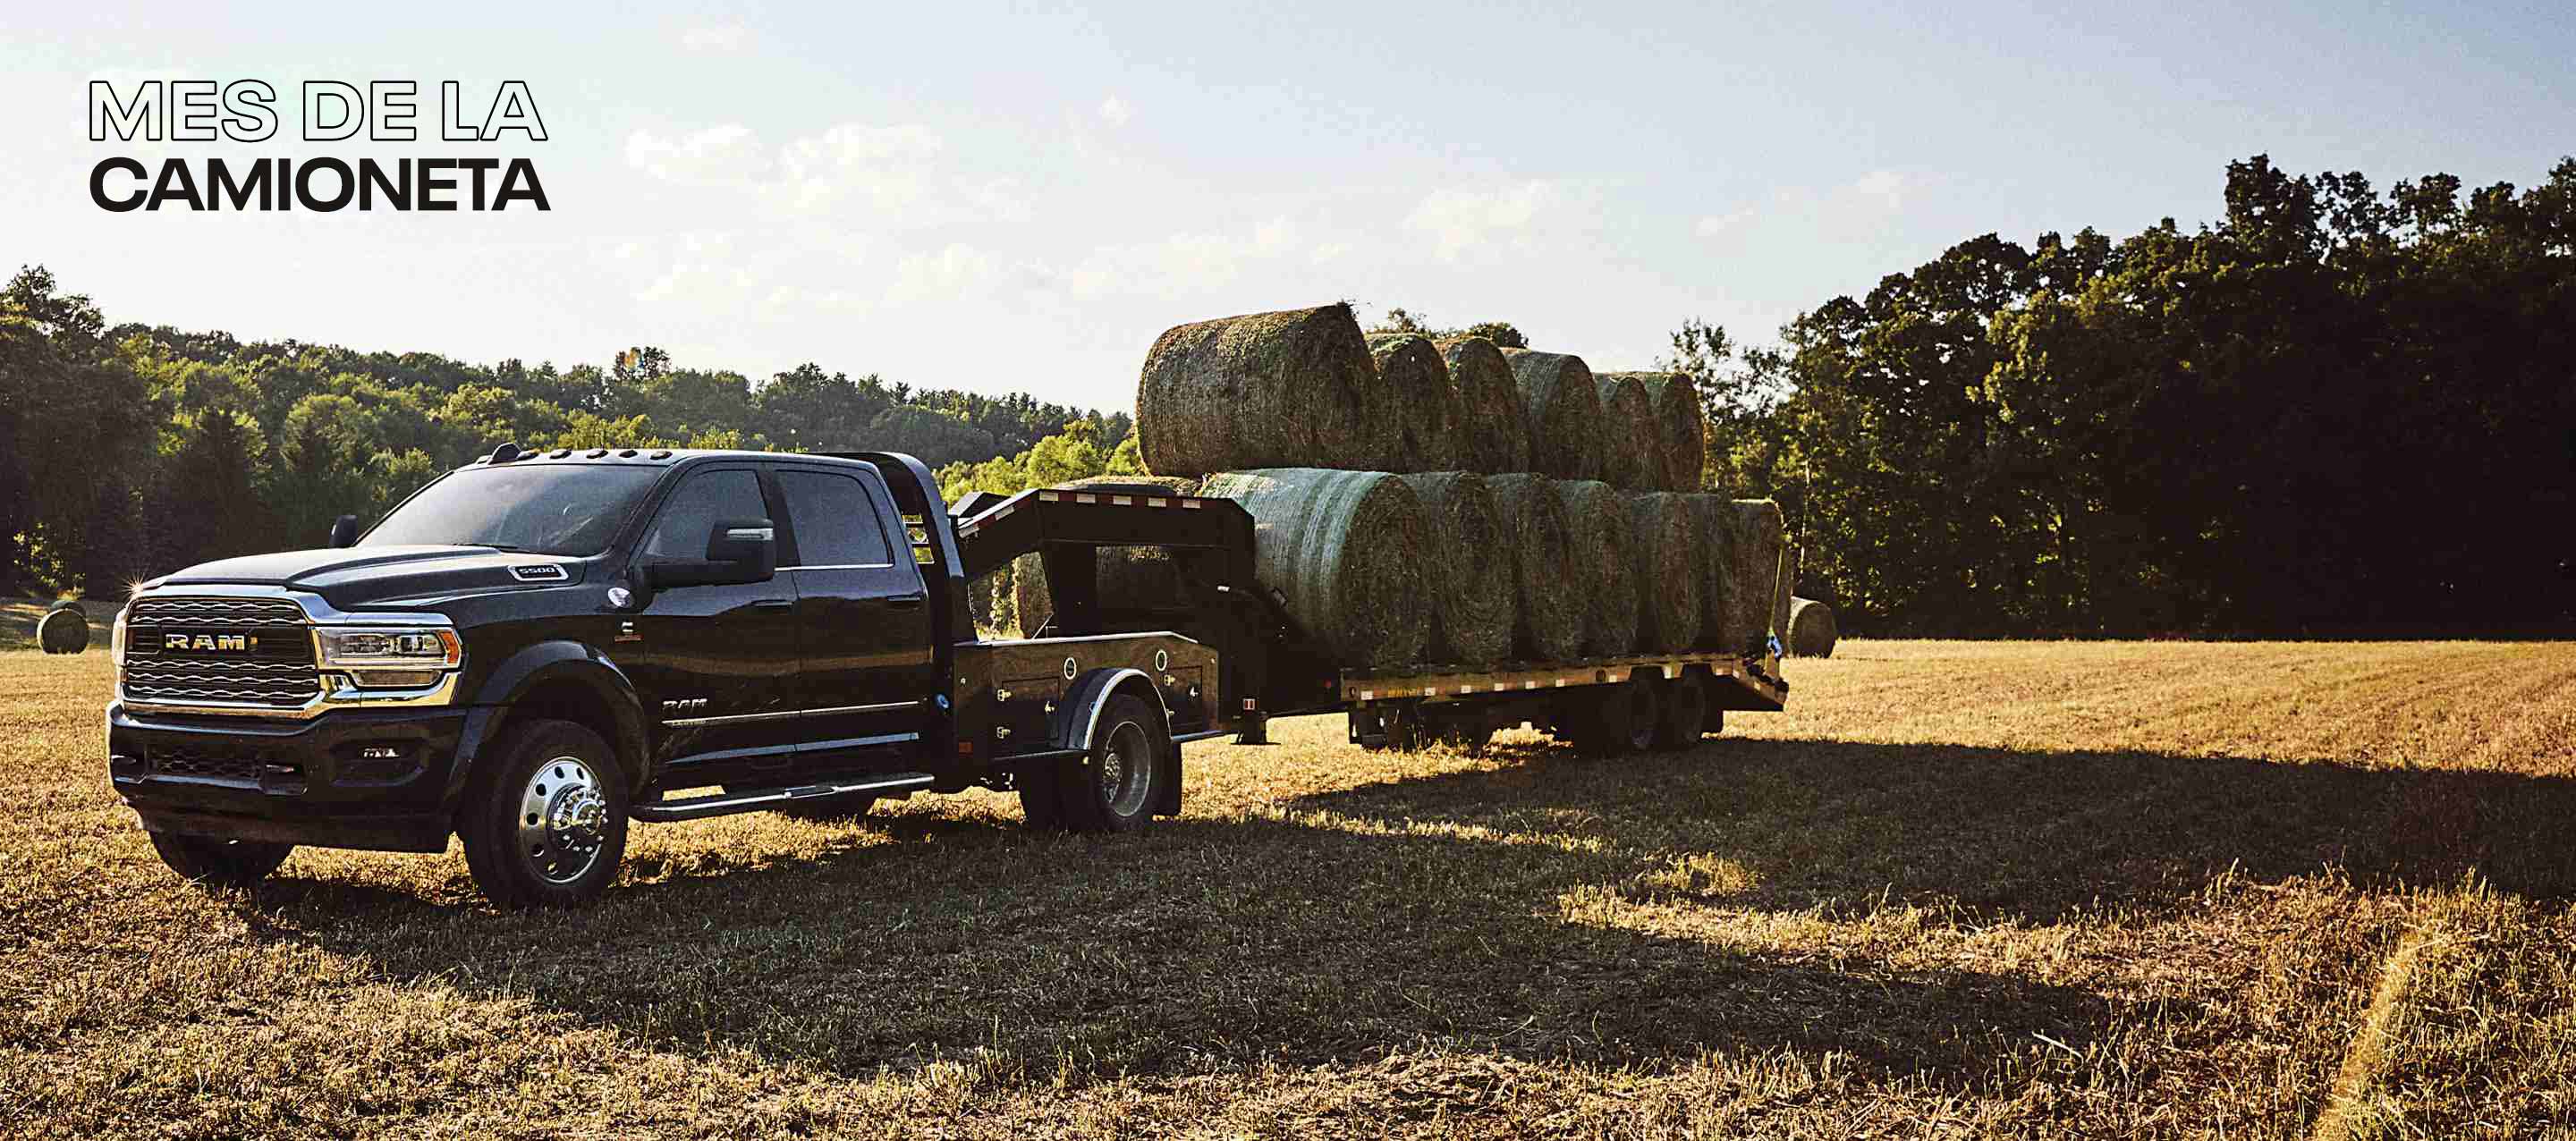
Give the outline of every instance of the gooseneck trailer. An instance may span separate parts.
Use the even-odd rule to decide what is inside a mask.
[[[1724,711],[1782,709],[1777,638],[1729,651],[1387,671],[1344,670],[1307,640],[1252,574],[1256,527],[1241,504],[1143,485],[1091,485],[944,501],[928,468],[896,452],[819,455],[602,448],[527,454],[507,445],[417,492],[363,537],[335,527],[334,548],[205,563],[144,585],[117,620],[118,694],[107,710],[110,775],[168,863],[189,877],[244,884],[266,876],[296,844],[436,852],[457,834],[480,886],[504,905],[581,903],[614,878],[629,821],[674,822],[755,810],[847,818],[883,797],[984,788],[1017,792],[1033,826],[1127,832],[1181,810],[1181,743],[1224,736],[1261,744],[1272,716],[1343,712],[1359,745],[1404,748],[1435,741],[1479,749],[1497,728],[1531,724],[1597,755],[1683,744],[1719,727]],[[1043,563],[1054,607],[1033,639],[979,639],[969,618],[968,585],[1029,553]],[[1178,571],[1171,597],[1108,604],[1093,579],[1101,547],[1158,547]]]

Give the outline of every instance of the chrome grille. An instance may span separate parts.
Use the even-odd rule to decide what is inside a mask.
[[[305,705],[321,693],[308,623],[301,607],[289,599],[179,596],[138,598],[129,605],[122,691],[129,700],[167,704],[272,707],[288,711]],[[218,649],[218,640],[238,635],[242,643]],[[193,639],[196,645],[172,644]]]
[[[129,625],[235,627],[278,624],[303,625],[307,617],[298,603],[285,599],[206,597],[148,597],[134,600],[128,607],[127,618]]]

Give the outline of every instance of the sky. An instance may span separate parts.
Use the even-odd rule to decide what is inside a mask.
[[[1396,304],[1447,325],[1501,319],[1602,369],[1649,367],[1692,317],[1759,344],[1794,316],[1982,233],[2133,232],[2170,215],[2189,227],[2220,214],[2225,163],[2263,152],[2290,172],[2361,170],[2381,186],[2434,171],[2529,186],[2576,148],[2576,5],[2563,4],[1751,4],[1302,3],[1260,15],[1204,3],[1071,7],[954,2],[898,5],[274,5],[249,18],[199,3],[51,5],[0,25],[0,96],[14,112],[0,148],[0,268],[39,263],[121,320],[453,357],[606,364],[621,347],[658,344],[680,365],[766,376],[807,361],[852,374],[1111,409],[1131,407],[1139,364],[1162,329],[1209,317],[1354,299],[1369,318]],[[548,212],[109,213],[88,199],[91,166],[110,157],[527,157],[552,205]],[[425,142],[335,143],[296,140],[298,85],[326,79],[455,81],[476,118],[506,79],[526,82],[549,138],[468,144]],[[278,88],[286,128],[265,144],[89,141],[88,82],[264,79]]]

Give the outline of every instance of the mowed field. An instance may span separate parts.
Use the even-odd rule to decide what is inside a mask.
[[[97,714],[110,682],[105,656],[0,655],[0,1133],[42,1137],[433,1136],[437,1137],[1050,1136],[2569,1137],[2576,1097],[2576,644],[1974,643],[1846,641],[1836,659],[1791,662],[1792,712],[1745,716],[1689,752],[1590,762],[1520,732],[1483,757],[1373,754],[1345,744],[1339,717],[1278,723],[1276,748],[1189,745],[1188,814],[1132,841],[1032,835],[1004,796],[924,797],[847,826],[752,816],[635,830],[627,878],[600,907],[568,914],[500,915],[476,896],[461,858],[302,850],[257,894],[216,897],[173,880],[105,785]]]

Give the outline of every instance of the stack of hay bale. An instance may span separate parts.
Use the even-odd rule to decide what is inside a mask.
[[[1256,575],[1308,637],[1347,667],[1373,669],[1436,664],[1483,668],[1514,660],[1551,661],[1697,650],[1755,652],[1788,626],[1785,596],[1773,589],[1783,542],[1780,511],[1770,500],[1732,500],[1700,490],[1704,416],[1691,378],[1673,373],[1594,373],[1579,356],[1503,348],[1482,337],[1434,340],[1412,334],[1364,334],[1347,304],[1201,321],[1164,332],[1142,366],[1135,418],[1141,460],[1173,489],[1239,501],[1256,522]],[[1103,597],[1169,588],[1147,556],[1101,552]],[[1047,614],[1042,575],[1025,566],[1015,576],[1023,632]]]

